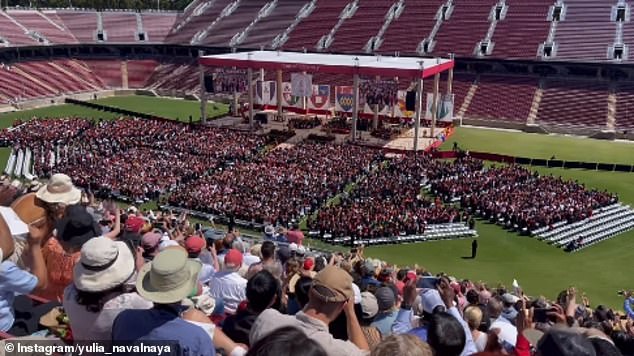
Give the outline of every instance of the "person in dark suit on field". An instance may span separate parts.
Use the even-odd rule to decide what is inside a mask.
[[[471,246],[471,259],[475,259],[477,254],[477,250],[478,246],[477,239],[473,239]]]

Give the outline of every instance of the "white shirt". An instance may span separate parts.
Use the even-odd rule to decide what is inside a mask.
[[[94,313],[87,310],[86,306],[77,304],[76,299],[77,291],[72,283],[64,291],[63,307],[69,318],[74,340],[112,340],[112,326],[115,319],[119,313],[127,309],[149,309],[153,307],[153,303],[144,299],[135,292],[116,295],[105,303],[102,310],[98,313]]]
[[[243,256],[243,264],[247,266],[251,266],[253,264],[261,262],[261,259],[257,256],[252,255],[249,253],[245,253]]]
[[[216,272],[213,266],[212,265],[202,261],[200,257],[196,258],[193,259],[201,262],[201,269],[199,273],[199,279],[198,277],[199,282],[203,284],[207,284],[211,279],[215,273]]]
[[[246,290],[247,280],[239,275],[237,272],[229,271],[222,271],[214,274],[213,278],[209,281],[210,295],[213,297],[222,299],[225,307],[225,312],[232,314],[236,312],[238,306],[242,301],[246,299]]]
[[[514,346],[516,345],[517,335],[517,328],[506,319],[502,317],[500,317],[493,321],[491,325],[489,330],[500,329],[499,338],[504,341]]]

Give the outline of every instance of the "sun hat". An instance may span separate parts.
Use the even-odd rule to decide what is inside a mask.
[[[79,262],[74,267],[73,277],[75,286],[78,290],[88,292],[100,292],[108,290],[122,284],[132,276],[135,270],[135,259],[129,247],[125,242],[115,241],[105,237],[92,238],[84,244],[81,249]]]
[[[319,272],[315,276],[311,290],[312,294],[324,302],[344,302],[354,298],[354,293],[352,285],[352,277],[345,271],[335,266],[329,265]]]
[[[271,225],[266,225],[264,229],[264,233],[267,235],[274,235],[275,233],[275,228]]]
[[[198,280],[198,275],[201,269],[202,265],[199,261],[189,259],[185,250],[180,248],[170,248],[160,252],[152,261],[145,264],[142,268],[137,279],[136,286],[138,293],[144,298],[150,301],[161,304],[167,304],[176,303],[189,296],[197,286]]]
[[[73,205],[79,203],[81,199],[81,191],[73,185],[71,178],[67,175],[63,174],[54,174],[49,180],[47,184],[43,186],[37,191],[36,196],[44,202],[53,204],[56,203],[62,203],[68,205]]]
[[[433,314],[437,307],[446,307],[437,289],[426,289],[421,295],[423,311],[428,314]]]
[[[185,247],[188,253],[194,253],[192,254],[200,253],[203,248],[204,248],[206,243],[204,239],[196,235],[188,237],[185,241]]]
[[[379,310],[377,299],[372,293],[366,291],[361,293],[361,303],[362,317],[365,319],[369,319],[375,317]]]
[[[180,246],[178,242],[174,240],[164,239],[160,242],[159,247],[159,251],[162,251],[171,247],[178,247]]]

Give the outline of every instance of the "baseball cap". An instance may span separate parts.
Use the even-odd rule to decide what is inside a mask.
[[[225,267],[230,268],[238,268],[242,265],[243,261],[243,256],[241,252],[235,249],[232,249],[225,255],[224,259],[224,263]]]
[[[204,248],[205,244],[205,240],[202,238],[198,236],[191,236],[185,240],[185,247],[188,253],[198,253]]]
[[[392,289],[388,287],[381,287],[376,290],[375,294],[376,300],[377,298],[378,307],[380,311],[385,311],[391,309],[395,305],[396,297]]]
[[[314,266],[314,260],[312,258],[308,258],[304,261],[303,265],[303,269],[306,270],[311,270]]]
[[[315,276],[311,290],[312,294],[319,299],[325,302],[344,302],[354,298],[354,292],[352,286],[352,277],[345,271],[335,266],[329,265],[319,272]]]
[[[146,249],[151,249],[156,247],[159,245],[162,235],[158,233],[154,232],[148,232],[143,235],[141,241],[141,246]]]
[[[145,224],[145,220],[144,219],[134,215],[130,216],[129,215],[125,223],[125,230],[135,232],[139,233]]]
[[[362,317],[365,319],[369,319],[375,317],[379,310],[377,299],[372,293],[368,292],[361,292],[361,303]]]

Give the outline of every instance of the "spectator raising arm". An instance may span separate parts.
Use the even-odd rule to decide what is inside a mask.
[[[49,222],[37,225],[29,225],[28,245],[29,247],[28,252],[30,256],[31,272],[37,279],[37,284],[35,288],[32,292],[38,292],[46,289],[48,282],[48,275],[46,266],[42,252],[41,244],[50,232]]]
[[[366,351],[370,350],[367,340],[362,330],[354,310],[354,301],[348,301],[345,306],[344,311],[346,315],[347,325],[347,331],[349,340],[353,343],[360,349]]]

